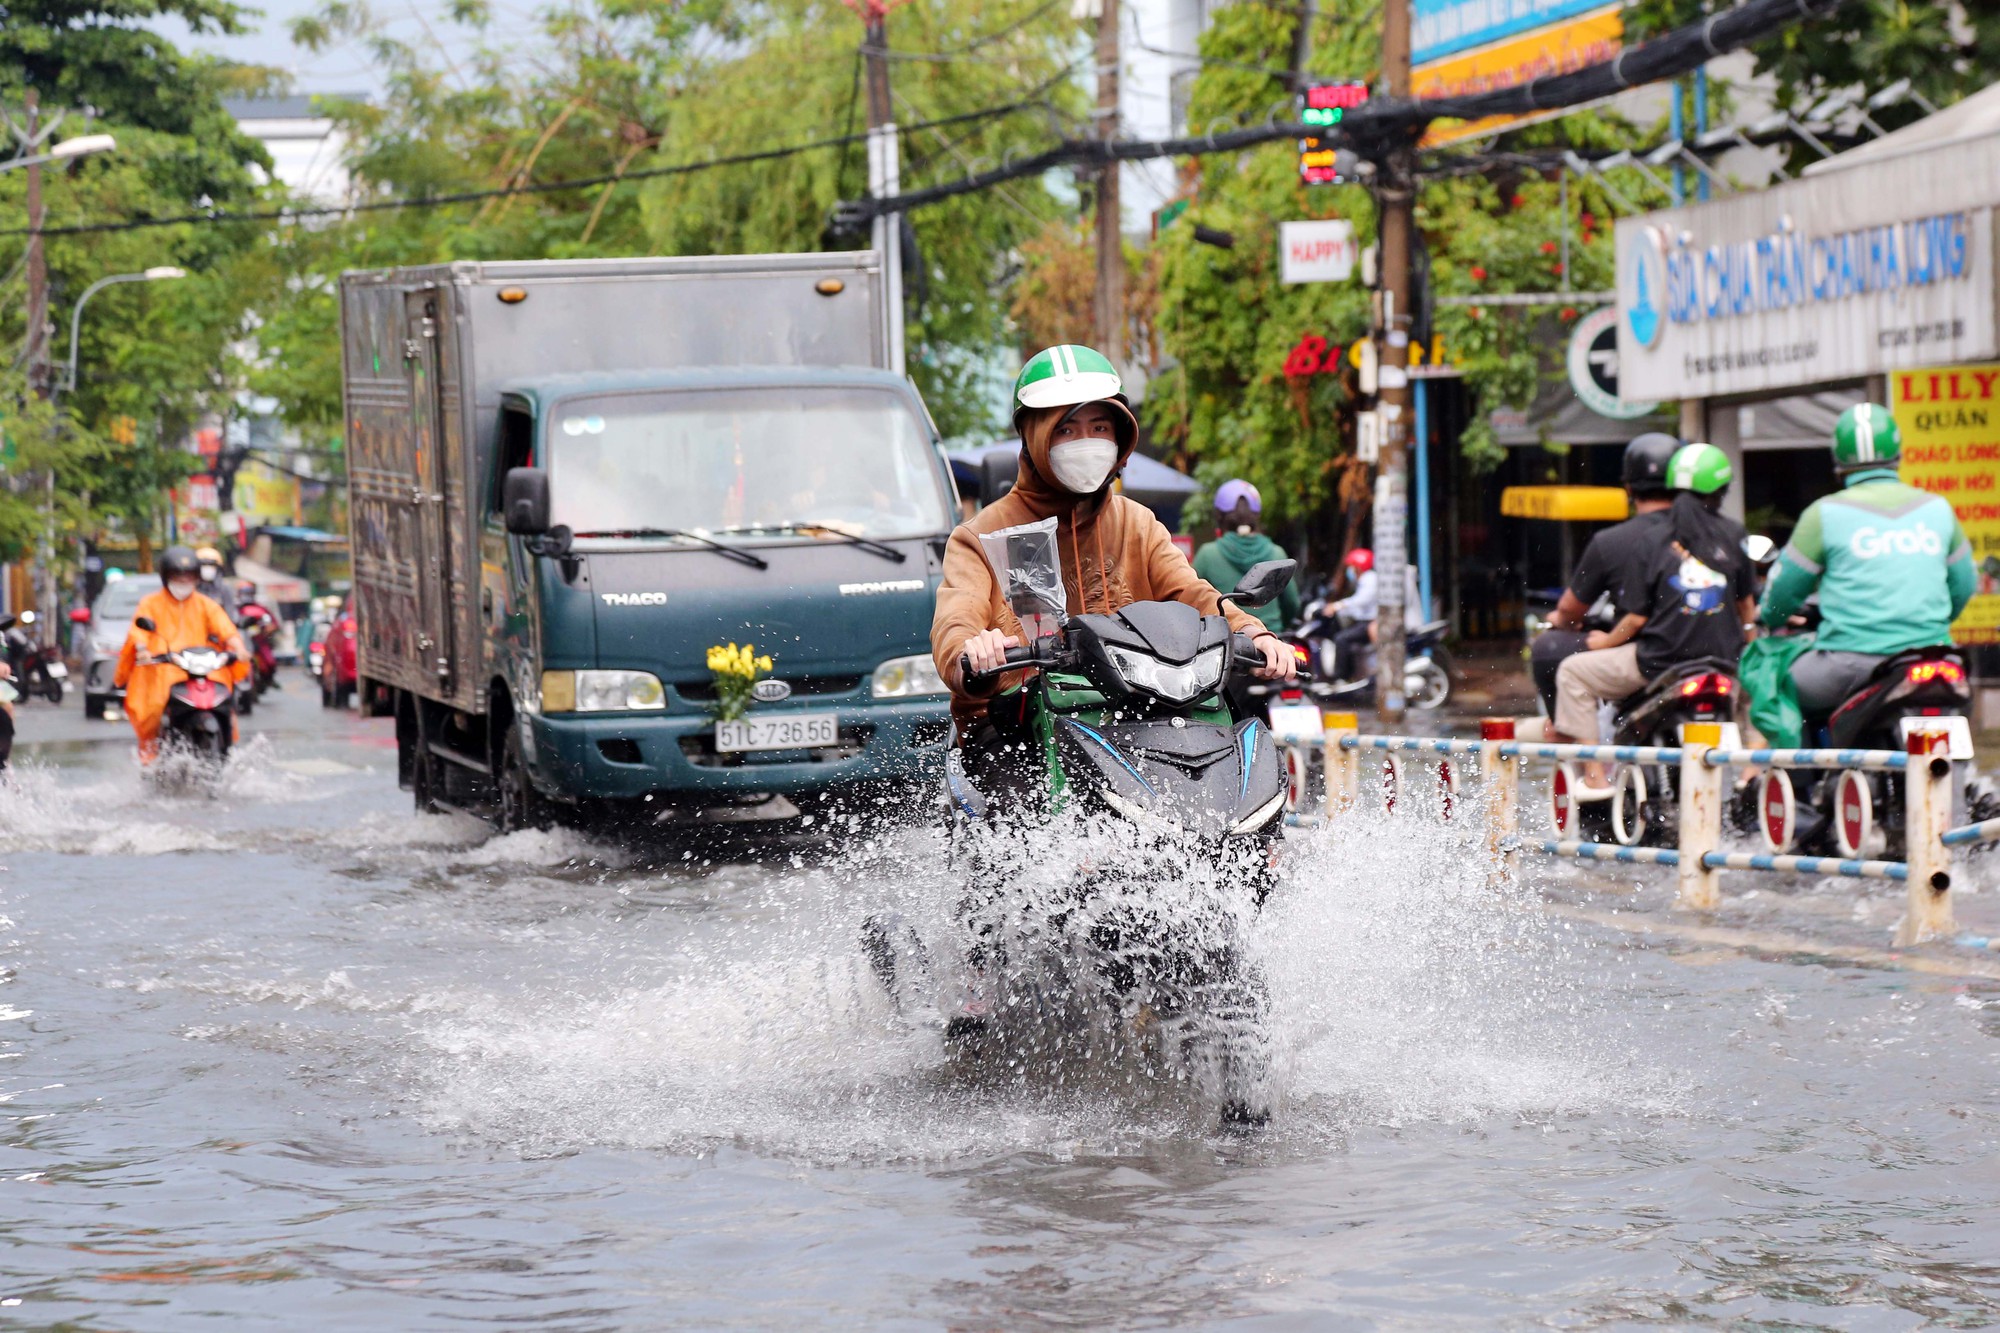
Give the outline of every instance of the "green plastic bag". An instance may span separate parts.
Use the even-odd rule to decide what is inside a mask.
[[[1771,747],[1794,748],[1803,745],[1803,717],[1790,672],[1795,659],[1814,646],[1816,636],[1809,634],[1758,637],[1746,646],[1739,662],[1739,677],[1750,698],[1750,720]]]

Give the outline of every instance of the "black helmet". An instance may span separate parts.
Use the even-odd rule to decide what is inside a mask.
[[[1633,493],[1665,492],[1668,462],[1683,443],[1679,439],[1661,432],[1648,432],[1632,439],[1624,449],[1621,480],[1624,486]]]
[[[199,561],[194,551],[184,546],[175,546],[167,549],[157,558],[156,567],[163,586],[176,576],[199,579]]]

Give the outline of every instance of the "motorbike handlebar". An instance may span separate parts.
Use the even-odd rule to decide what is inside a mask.
[[[996,670],[989,672],[974,670],[968,654],[961,653],[961,681],[968,686],[983,685],[996,679],[1007,671],[1019,669],[1023,667],[1048,664],[1033,644],[1006,649],[1004,664]]]
[[[1257,646],[1256,637],[1239,631],[1232,634],[1231,643],[1233,670],[1247,675],[1264,662],[1263,650]],[[1280,637],[1280,642],[1293,652],[1296,667],[1294,679],[1300,682],[1310,681],[1313,677],[1309,660],[1300,656],[1294,646]],[[1268,685],[1277,682],[1259,682]]]

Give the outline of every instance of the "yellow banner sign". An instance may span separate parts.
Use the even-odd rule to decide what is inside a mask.
[[[1975,595],[1952,629],[1958,643],[2000,643],[2000,364],[1980,364],[1891,372],[1892,411],[1904,437],[1900,475],[1905,482],[1949,499],[1968,538],[1978,571]]]
[[[1623,29],[1619,6],[1615,5],[1472,51],[1456,54],[1416,67],[1412,72],[1412,92],[1417,97],[1428,98],[1474,94],[1522,85],[1534,79],[1568,73],[1615,57],[1622,48]],[[1434,123],[1421,143],[1432,147],[1565,113],[1558,111],[1545,114],[1489,117],[1473,122],[1442,120]]]

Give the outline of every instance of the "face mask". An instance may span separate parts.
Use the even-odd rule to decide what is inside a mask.
[[[201,580],[211,582],[215,580],[219,571],[217,566],[204,565],[200,569]]]
[[[178,601],[184,601],[194,593],[196,584],[178,581],[168,583],[168,591]]]
[[[1103,486],[1116,464],[1120,450],[1116,440],[1087,438],[1054,445],[1050,452],[1050,465],[1059,483],[1072,492],[1085,495],[1092,494]]]

